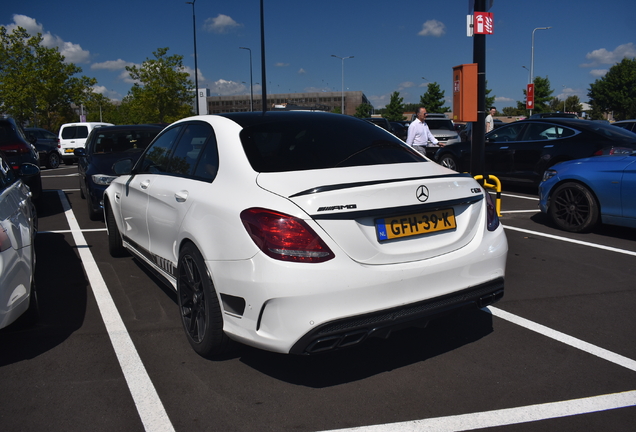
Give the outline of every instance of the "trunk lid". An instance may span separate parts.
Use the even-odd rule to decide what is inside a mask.
[[[257,179],[259,186],[273,193],[286,197],[306,212],[351,259],[363,264],[376,265],[409,262],[426,259],[452,252],[468,245],[473,238],[485,229],[483,188],[468,174],[459,174],[431,162],[420,162],[276,173],[260,173]]]

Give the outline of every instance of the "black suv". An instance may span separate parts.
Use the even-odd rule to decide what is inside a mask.
[[[27,137],[21,126],[12,118],[6,116],[0,116],[0,149],[4,152],[9,164],[16,173],[23,163],[31,163],[39,167],[39,156],[37,151],[33,144]],[[23,177],[23,181],[29,186],[34,200],[36,200],[40,197],[42,189],[41,176],[39,171],[35,174]]]

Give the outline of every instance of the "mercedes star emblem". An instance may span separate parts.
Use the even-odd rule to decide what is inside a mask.
[[[416,195],[417,199],[421,202],[424,202],[428,200],[429,196],[429,191],[427,187],[423,185],[422,185],[417,188]]]

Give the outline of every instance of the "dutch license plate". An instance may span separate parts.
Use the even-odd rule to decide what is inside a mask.
[[[456,228],[456,222],[454,214],[454,210],[451,208],[427,212],[380,219],[375,220],[376,231],[379,241],[384,241],[393,239],[413,236],[454,229]]]
[[[66,148],[68,149],[65,149],[65,153],[74,153],[74,149],[70,148]]]

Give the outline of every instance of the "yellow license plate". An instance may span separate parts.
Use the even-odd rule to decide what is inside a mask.
[[[65,153],[74,153],[74,149],[67,148],[66,150],[65,148]]]
[[[427,212],[379,219],[375,220],[376,233],[379,241],[385,241],[400,238],[413,236],[454,229],[456,228],[456,222],[454,214],[454,210],[451,208]]]

